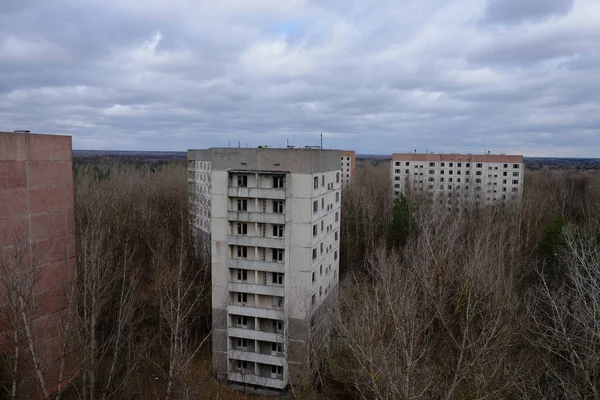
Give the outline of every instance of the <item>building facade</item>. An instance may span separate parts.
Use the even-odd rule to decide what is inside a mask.
[[[57,363],[65,353],[61,348],[61,334],[64,323],[61,312],[66,306],[64,284],[73,279],[75,271],[75,239],[73,183],[71,137],[63,136],[0,132],[0,304],[2,308],[0,322],[0,355],[12,363],[15,346],[21,346],[19,373],[23,377],[19,390],[22,398],[36,398],[36,381],[31,353],[23,336],[15,343],[14,329],[24,335],[24,330],[31,329],[37,360],[48,391],[52,393],[59,383],[69,379],[73,373],[68,364],[62,372]],[[22,315],[19,310],[16,318],[10,318],[15,312],[7,298],[21,296],[27,307]]]
[[[348,150],[346,151],[342,151],[341,163],[342,183],[344,186],[350,183],[353,178],[355,173],[356,159],[356,155],[355,151]]]
[[[390,171],[393,193],[398,196],[409,189],[430,194],[449,207],[451,202],[460,203],[490,204],[499,202],[520,201],[523,193],[524,170],[523,155],[500,155],[426,154],[406,153],[404,154],[393,154]]]
[[[198,248],[210,231],[212,278],[213,337],[213,369],[218,376],[231,382],[275,389],[283,389],[302,380],[311,361],[310,356],[322,338],[326,337],[327,313],[336,307],[338,285],[342,173],[340,167],[341,151],[309,149],[250,149],[214,148],[207,150],[188,150],[190,200]],[[208,218],[204,208],[209,208]]]

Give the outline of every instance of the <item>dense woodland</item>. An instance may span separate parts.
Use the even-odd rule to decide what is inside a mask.
[[[343,193],[339,309],[330,341],[305,387],[292,393],[298,398],[381,399],[440,399],[573,398],[600,399],[600,173],[573,171],[527,171],[522,206],[481,207],[451,214],[415,194],[395,202],[390,198],[388,165],[366,163],[357,169],[356,179]],[[152,399],[245,398],[246,394],[232,391],[224,383],[215,381],[210,372],[210,267],[195,261],[188,232],[187,176],[184,162],[149,167],[101,161],[78,165],[75,172],[77,251],[77,273],[73,290],[65,292],[68,302],[68,355],[81,372],[63,398],[100,399]],[[10,399],[12,378],[6,370],[1,379]]]

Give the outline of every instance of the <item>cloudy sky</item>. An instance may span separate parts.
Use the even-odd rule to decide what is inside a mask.
[[[600,0],[223,0],[0,0],[0,131],[18,129],[73,135],[75,149],[181,150],[214,146],[261,145],[319,145],[319,132],[323,132],[324,148],[355,148],[359,153],[386,153],[408,151],[521,153],[531,156],[600,156]]]

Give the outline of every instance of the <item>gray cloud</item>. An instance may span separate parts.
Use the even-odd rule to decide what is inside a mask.
[[[485,20],[489,22],[509,23],[519,23],[525,21],[535,21],[554,16],[560,16],[568,13],[572,10],[575,0],[488,0],[485,9]]]
[[[555,0],[505,1],[464,0],[460,2],[429,0],[399,4],[395,1],[316,2],[312,0],[256,0],[223,0],[217,3],[206,0],[139,1],[9,0],[0,4],[0,130],[29,129],[33,131],[74,135],[74,148],[97,149],[183,150],[194,147],[268,144],[274,146],[285,144],[287,138],[296,145],[317,144],[323,131],[326,146],[375,153],[419,150],[464,152],[495,151],[534,155],[595,156],[600,146],[600,96],[594,83],[600,81],[600,61],[596,43],[600,33],[600,6],[596,0],[559,1]]]

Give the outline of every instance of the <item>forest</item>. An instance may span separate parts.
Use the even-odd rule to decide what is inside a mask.
[[[292,393],[298,399],[569,399],[573,398],[600,399],[600,173],[571,170],[527,170],[522,203],[475,207],[451,212],[415,192],[395,200],[390,197],[388,163],[361,164],[352,183],[343,191],[339,299],[331,337],[305,385]],[[186,163],[181,161],[151,166],[99,159],[75,167],[75,220],[77,243],[77,266],[72,285],[65,285],[64,358],[80,373],[52,398],[79,399],[151,399],[258,398],[229,388],[226,383],[216,381],[210,372],[211,325],[210,266],[195,259],[189,232]],[[1,398],[20,398],[20,378],[4,367],[0,376]],[[47,389],[37,381],[39,398],[51,398]]]

